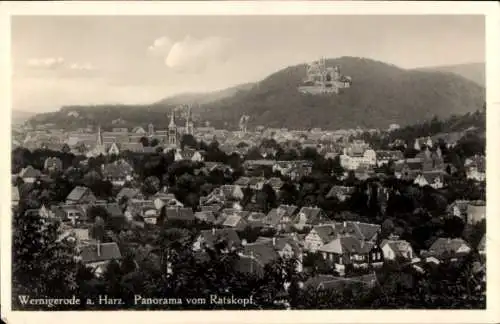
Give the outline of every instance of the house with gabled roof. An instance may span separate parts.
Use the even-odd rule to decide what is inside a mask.
[[[382,249],[383,255],[385,260],[391,260],[393,261],[398,259],[405,260],[411,260],[414,258],[415,254],[412,247],[410,243],[404,240],[385,239],[381,242],[380,247]]]
[[[84,265],[92,269],[95,276],[99,277],[103,274],[107,267],[110,261],[114,260],[119,261],[122,259],[122,256],[119,248],[116,242],[112,242],[106,243],[97,242],[94,244],[90,244],[82,246],[80,250],[79,258]]]
[[[86,187],[82,186],[76,186],[70,193],[67,197],[66,200],[66,204],[89,204],[94,203],[97,199],[90,189]]]
[[[314,226],[311,230],[306,236],[304,240],[304,250],[311,252],[316,252],[318,248],[330,242],[336,237],[337,233],[335,230],[335,224],[326,224]]]
[[[335,227],[338,232],[342,235],[349,235],[354,237],[360,240],[370,242],[375,242],[378,238],[379,233],[380,234],[381,230],[381,226],[377,224],[364,223],[357,221],[346,221],[342,222],[337,222]]]
[[[194,241],[193,246],[193,251],[201,251],[205,249],[213,249],[216,244],[220,242],[226,246],[228,250],[232,250],[241,247],[241,241],[237,233],[234,229],[227,228],[219,229],[213,228],[209,230],[201,230],[199,234]]]
[[[275,192],[279,192],[284,183],[279,177],[271,177],[265,182],[268,184],[272,187]]]
[[[152,198],[157,209],[161,209],[163,206],[170,207],[184,207],[184,204],[177,200],[174,194],[170,193],[161,192],[157,192]]]
[[[463,239],[459,238],[438,238],[431,246],[428,251],[422,249],[421,254],[422,258],[433,257],[441,261],[448,259],[452,261],[460,257],[468,255],[471,251],[471,247]]]
[[[419,158],[410,158],[394,162],[394,173],[396,178],[404,180],[414,180],[418,174],[422,173],[423,167],[423,161]]]
[[[258,276],[262,276],[264,274],[264,270],[265,266],[276,260],[280,257],[278,253],[272,245],[264,243],[253,243],[244,245],[242,251],[238,254],[240,258],[236,265],[236,270],[240,272]]]
[[[206,197],[199,201],[203,200],[203,204],[209,204],[212,202],[220,202],[224,203],[228,201],[237,201],[243,199],[244,194],[240,186],[234,185],[223,185],[223,186],[216,188]]]
[[[291,226],[294,215],[298,211],[298,207],[294,205],[287,205],[283,204],[275,208],[271,209],[268,214],[265,220],[264,219],[264,224],[269,227],[274,228],[278,230],[284,230]]]
[[[19,174],[19,177],[22,178],[25,183],[33,183],[42,175],[41,171],[36,169],[33,166],[29,165],[25,168],[23,168]]]
[[[190,223],[194,222],[195,218],[192,208],[178,207],[164,207],[165,209],[166,221],[181,221],[186,223]]]
[[[442,171],[429,171],[427,172],[423,172],[417,175],[417,176],[414,181],[414,184],[421,186],[419,187],[424,187],[428,185],[435,189],[440,189],[444,187],[445,185],[445,178],[446,172]]]
[[[223,227],[231,228],[237,231],[241,231],[245,229],[248,224],[246,220],[241,214],[237,213],[233,213],[226,216],[222,224]]]
[[[192,149],[185,148],[184,150],[180,150],[180,149],[176,150],[174,157],[174,160],[177,161],[190,160],[188,161],[200,162],[204,161],[204,153],[205,152]]]
[[[265,213],[259,212],[251,212],[248,216],[247,221],[248,225],[249,225],[252,227],[265,227],[265,226],[264,222],[267,216]]]
[[[342,275],[345,271],[345,265],[351,265],[355,268],[367,268],[370,263],[375,266],[379,266],[383,264],[383,254],[380,248],[374,243],[360,240],[353,236],[349,235],[339,236],[330,242],[318,248],[318,252],[321,253],[324,259],[332,263],[337,271]]]
[[[292,221],[294,226],[298,229],[302,229],[307,226],[308,227],[312,226],[317,225],[326,219],[326,214],[321,208],[317,207],[302,207]]]

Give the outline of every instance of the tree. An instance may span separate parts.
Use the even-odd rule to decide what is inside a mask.
[[[149,139],[146,137],[144,136],[140,138],[139,141],[144,147],[150,146],[149,145]]]
[[[258,160],[263,159],[262,154],[261,156],[260,151],[257,147],[253,147],[247,152],[246,157],[247,160]]]
[[[57,240],[59,224],[55,223],[45,223],[37,213],[25,213],[25,207],[21,205],[18,213],[14,213],[13,218],[12,267],[12,304],[14,309],[26,308],[20,305],[19,295],[28,295],[34,298],[46,296],[56,296],[60,298],[69,297],[76,292],[77,287],[76,276],[77,263],[72,259],[75,253],[73,245]],[[32,310],[43,309],[44,306],[29,306]]]
[[[332,170],[334,174],[337,178],[341,177],[344,173],[344,169],[341,164],[339,155],[337,155],[333,160]]]
[[[64,143],[61,149],[62,152],[66,154],[69,153],[70,153],[71,150],[68,144],[66,143]]]
[[[184,149],[185,147],[192,148],[196,148],[197,146],[197,142],[193,135],[189,134],[183,134],[180,140],[180,145],[181,149]]]
[[[154,147],[158,146],[159,142],[160,141],[156,138],[153,138],[150,143],[151,148],[152,147]]]
[[[158,192],[160,188],[160,181],[157,177],[153,176],[152,176],[145,178],[142,189],[144,193],[148,195],[152,195]]]

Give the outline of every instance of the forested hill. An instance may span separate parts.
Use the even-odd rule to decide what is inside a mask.
[[[205,101],[198,98],[198,103],[202,102],[195,112],[202,121],[209,121],[215,127],[236,127],[241,115],[245,114],[250,116],[249,126],[263,125],[270,127],[286,127],[290,129],[303,129],[315,127],[326,129],[352,128],[357,126],[369,128],[385,128],[391,124],[409,125],[429,120],[436,116],[441,119],[449,117],[454,114],[460,115],[480,109],[485,99],[485,88],[456,74],[433,71],[407,70],[381,62],[368,59],[351,57],[325,60],[328,66],[340,65],[342,73],[353,78],[352,88],[343,90],[339,95],[325,96],[316,96],[300,94],[296,88],[305,78],[306,64],[289,67],[276,72],[260,82],[229,92],[221,98]],[[120,117],[132,126],[141,125],[145,126],[152,121],[159,128],[168,126],[168,113],[178,102],[174,100],[163,100],[150,105],[122,105],[80,106],[66,107],[55,113],[40,115],[33,119],[37,123],[53,123],[68,127],[99,123],[105,126]],[[78,111],[79,117],[68,116],[69,111]]]

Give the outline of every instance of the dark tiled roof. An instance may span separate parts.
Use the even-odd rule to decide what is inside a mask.
[[[98,244],[85,245],[81,247],[81,254],[82,262],[87,263],[97,262],[102,261],[117,260],[121,259],[121,254],[118,245],[114,242],[109,243],[100,243],[99,245],[100,249],[100,253],[98,253]]]
[[[200,231],[200,235],[203,239],[205,244],[212,248],[217,241],[225,241],[229,247],[241,245],[241,241],[236,231],[228,228],[223,228],[225,229],[205,230]]]
[[[255,258],[262,266],[264,266],[275,260],[279,258],[279,255],[273,247],[272,245],[263,243],[251,243],[253,244],[248,244],[243,247],[242,254]]]
[[[201,221],[207,222],[210,223],[215,223],[216,219],[216,218],[213,212],[211,211],[199,211],[194,214],[195,218]]]
[[[459,238],[449,239],[451,238],[438,238],[432,245],[428,251],[435,255],[440,256],[447,254],[456,254],[461,246],[464,245],[468,246],[468,245],[463,239]]]
[[[195,219],[194,214],[191,208],[175,207],[173,208],[166,208],[166,216],[168,220],[175,220],[190,221],[194,221]]]
[[[341,236],[343,237],[338,237],[329,243],[322,246],[317,250],[320,251],[329,252],[339,254],[350,253],[354,253],[361,254],[368,253],[372,249],[374,245],[369,242],[364,242],[352,236]]]
[[[371,224],[359,222],[349,221],[344,222],[340,222],[336,223],[336,228],[342,233],[351,235],[361,240],[369,240],[373,239],[376,234],[380,232],[382,226],[375,224]]]
[[[304,214],[306,218],[306,223],[308,224],[312,224],[316,222],[320,221],[320,217],[322,212],[322,208],[312,207],[302,207],[299,212],[296,216],[294,222],[299,222],[300,218],[299,219],[300,214]]]
[[[281,205],[277,208],[274,208],[269,212],[265,221],[266,225],[274,226],[278,224],[284,217],[292,217],[296,211],[297,211],[298,207],[294,205]]]
[[[72,201],[79,201],[85,195],[90,192],[90,189],[86,187],[80,186],[76,186],[70,193],[67,198],[67,200]]]
[[[313,228],[313,229],[320,237],[324,243],[325,244],[329,242],[335,238],[337,234],[335,230],[335,226],[333,225],[318,225]]]

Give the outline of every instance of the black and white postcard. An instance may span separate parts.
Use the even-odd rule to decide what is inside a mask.
[[[116,2],[2,3],[2,138],[4,158],[2,164],[2,317],[8,324],[88,319],[145,322],[277,323],[364,322],[498,322],[498,266],[494,257],[498,251],[498,141],[498,72],[499,8],[497,3],[312,2]]]

